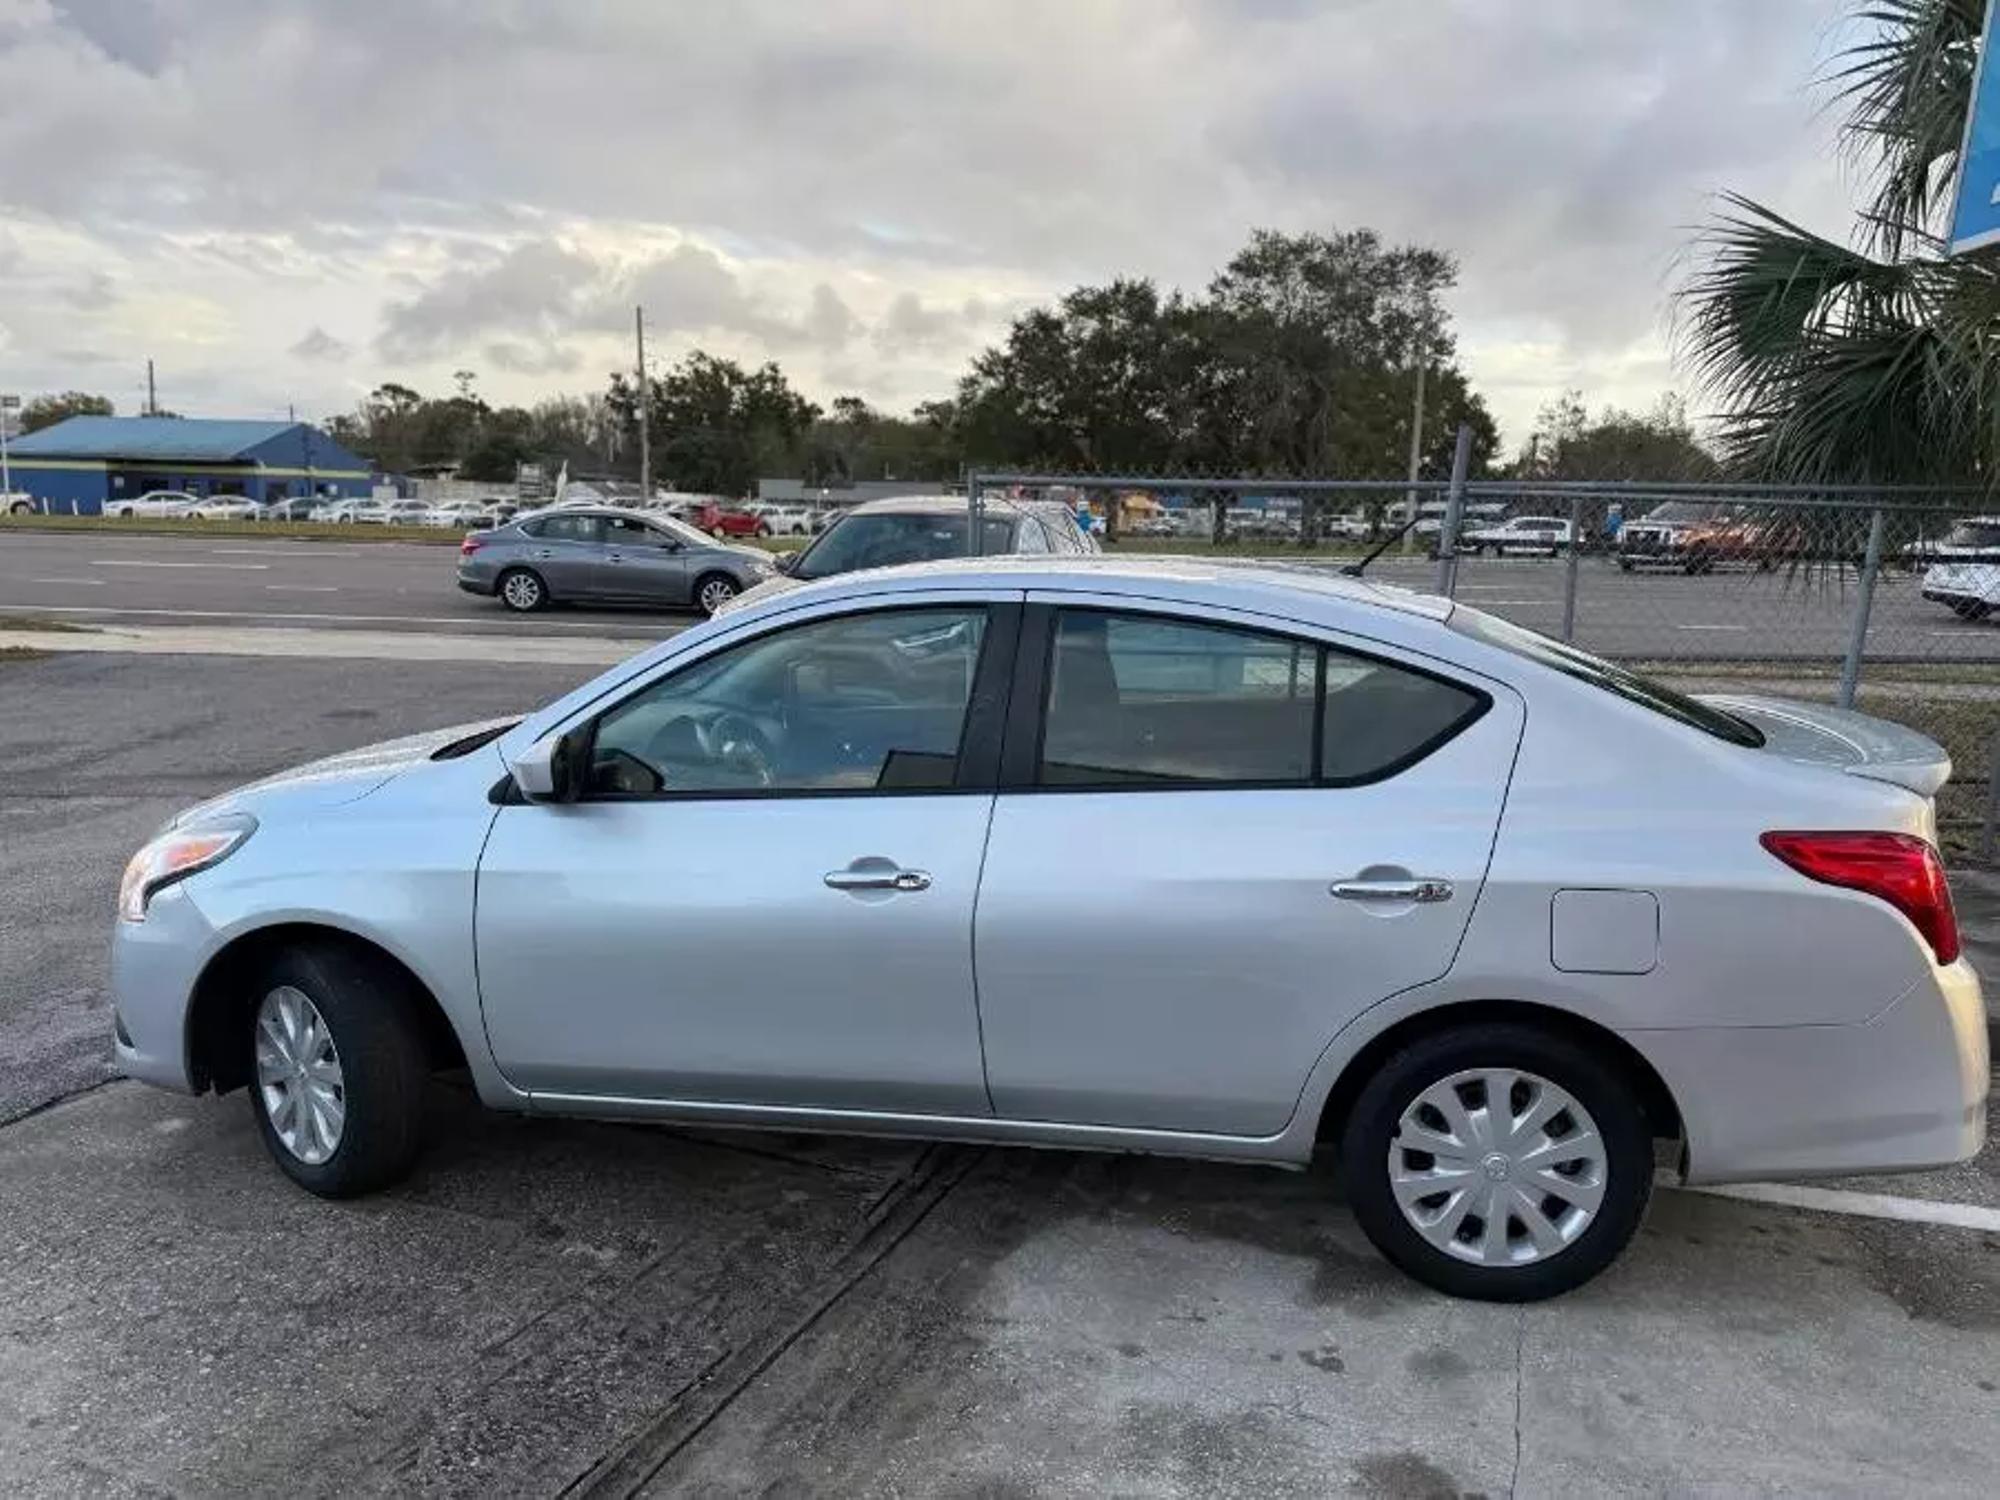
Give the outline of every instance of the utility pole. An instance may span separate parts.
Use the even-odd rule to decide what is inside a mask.
[[[1416,368],[1408,454],[1408,479],[1410,487],[1406,492],[1406,521],[1413,523],[1417,515],[1419,502],[1416,485],[1420,475],[1427,361],[1420,350]],[[1402,550],[1408,552],[1414,547],[1414,523],[1402,534]]]
[[[154,361],[149,357],[147,361],[147,406],[146,415],[155,417],[158,413],[156,394],[154,368]]]
[[[635,305],[635,328],[637,352],[636,369],[639,413],[640,479],[642,501],[650,500],[653,493],[651,473],[649,428],[650,414],[649,385],[645,359],[643,308]]]
[[[8,429],[14,414],[21,408],[19,395],[0,395],[0,502],[10,501],[12,494],[10,462],[8,456]]]

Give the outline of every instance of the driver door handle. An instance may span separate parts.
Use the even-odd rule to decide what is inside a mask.
[[[1450,881],[1436,878],[1407,878],[1403,879],[1358,879],[1335,882],[1330,886],[1330,894],[1339,899],[1362,902],[1402,902],[1435,903],[1449,901],[1454,893]]]
[[[928,889],[931,883],[930,873],[919,870],[905,870],[844,869],[827,872],[823,878],[825,886],[837,890],[889,890],[907,892],[916,892]]]

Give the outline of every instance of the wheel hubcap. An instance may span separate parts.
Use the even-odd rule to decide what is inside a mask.
[[[508,602],[519,608],[530,608],[539,600],[540,589],[533,579],[523,575],[516,575],[507,581],[505,592]]]
[[[261,1100],[274,1134],[292,1155],[306,1164],[323,1164],[338,1148],[344,1126],[345,1104],[344,1078],[332,1034],[311,999],[296,987],[282,986],[269,991],[260,1004],[256,1021],[255,1056]]]
[[[704,608],[711,613],[732,598],[735,591],[732,585],[719,580],[713,580],[702,588],[700,601]]]
[[[1420,1092],[1403,1111],[1388,1152],[1387,1166],[1393,1194],[1407,1221],[1432,1247],[1477,1265],[1505,1267],[1532,1264],[1567,1249],[1593,1222],[1603,1201],[1608,1167],[1605,1145],[1592,1117],[1569,1092],[1534,1074],[1511,1069],[1480,1069],[1453,1074]]]

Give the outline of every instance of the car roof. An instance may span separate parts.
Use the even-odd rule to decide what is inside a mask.
[[[1329,606],[1360,606],[1441,623],[1450,617],[1454,606],[1451,600],[1357,577],[1312,564],[1170,556],[1123,557],[1106,554],[1067,556],[1009,554],[959,558],[845,573],[801,584],[776,597],[793,606],[817,598],[831,599],[963,587],[1084,590],[1148,597],[1167,596],[1282,616]]]
[[[963,512],[969,503],[963,495],[936,494],[891,497],[864,502],[848,509],[846,515],[907,514],[954,514]],[[1018,511],[1022,506],[1006,497],[985,497],[984,503],[989,511]]]

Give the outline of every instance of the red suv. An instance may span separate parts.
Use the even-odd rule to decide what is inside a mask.
[[[717,537],[730,536],[770,537],[773,533],[770,524],[761,516],[739,509],[708,502],[698,507],[690,508],[686,514],[686,521],[701,530]]]

